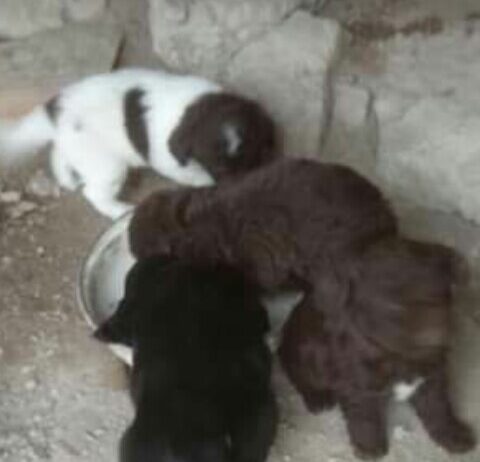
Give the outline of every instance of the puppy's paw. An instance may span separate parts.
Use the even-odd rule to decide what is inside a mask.
[[[385,456],[388,452],[389,449],[387,436],[385,428],[377,422],[368,422],[368,420],[363,421],[359,420],[352,426],[350,422],[349,431],[350,437],[354,450],[356,456],[361,459],[368,460],[378,459]]]
[[[304,403],[310,413],[315,414],[332,409],[337,403],[336,397],[332,391],[328,390],[323,390],[303,396]]]
[[[356,457],[363,460],[372,460],[379,459],[386,456],[388,452],[388,445],[386,441],[376,441],[372,440],[370,441],[354,442],[354,452]]]
[[[476,445],[476,438],[472,429],[467,425],[461,422],[457,422],[457,423],[450,425],[439,434],[436,439],[438,443],[448,451],[455,454],[465,453],[474,449]]]

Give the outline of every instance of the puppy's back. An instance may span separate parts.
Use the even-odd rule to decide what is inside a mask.
[[[252,284],[238,271],[224,265],[218,266],[211,265],[201,266],[174,261],[168,264],[164,263],[163,259],[154,257],[141,262],[135,269],[135,293],[136,303],[143,308],[137,312],[136,334],[141,342],[141,336],[156,339],[164,345],[171,343],[177,346],[180,339],[184,339],[184,352],[197,342],[209,348],[215,349],[221,344],[241,348],[250,341],[260,339],[268,331],[268,320],[264,309],[259,303],[259,292],[256,286]]]
[[[395,234],[397,230],[397,221],[389,204],[377,187],[348,167],[305,160],[290,159],[278,162],[252,174],[242,182],[217,190],[215,207],[222,210],[224,214],[224,221],[230,228],[230,234],[240,240],[240,233],[249,241],[253,235],[264,237],[264,244],[269,247],[276,238],[284,248],[290,242],[295,242],[294,247],[299,254],[313,257],[385,234]],[[277,258],[281,257],[277,251],[271,251]],[[288,252],[283,251],[283,258],[287,257]]]

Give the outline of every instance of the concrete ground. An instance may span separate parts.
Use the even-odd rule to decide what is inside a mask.
[[[89,329],[82,318],[75,300],[76,280],[82,259],[97,234],[108,226],[108,221],[98,216],[79,195],[67,194],[41,196],[22,192],[22,197],[7,197],[0,207],[0,462],[113,462],[116,458],[117,442],[132,413],[126,390],[125,368],[106,348],[91,339]],[[444,21],[464,21],[467,15],[473,12],[478,0],[452,2],[447,0],[330,0],[324,10],[324,14],[339,20],[353,35],[339,73],[368,80],[369,76],[381,74],[386,40],[394,40],[399,29],[412,22],[420,41],[424,34],[435,33]],[[271,456],[271,462],[306,461],[349,462],[354,460],[342,420],[337,410],[316,417],[307,413],[295,393],[277,368],[274,378],[281,406],[282,420],[277,441]],[[461,415],[471,423],[480,436],[480,382],[479,287],[474,281],[462,296],[456,311],[456,332],[451,364],[454,398]],[[405,228],[412,235],[436,239],[463,249],[474,266],[475,274],[480,272],[480,234],[478,228],[455,216],[421,209],[402,203],[397,205]],[[391,451],[385,462],[480,462],[480,450],[453,459],[432,443],[408,408],[402,406],[392,410]],[[128,48],[128,62],[142,63],[143,53],[134,44]],[[6,189],[22,190],[21,181],[12,177]],[[133,35],[139,32],[136,24],[132,24]]]

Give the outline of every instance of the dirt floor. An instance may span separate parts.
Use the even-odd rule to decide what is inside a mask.
[[[107,349],[93,340],[77,306],[75,295],[77,279],[82,260],[99,232],[108,226],[109,221],[98,216],[80,195],[70,193],[40,195],[26,193],[20,180],[13,178],[2,190],[22,194],[5,195],[0,207],[0,462],[112,462],[116,459],[117,443],[132,414],[126,388],[126,369]],[[353,31],[349,66],[356,65],[369,54],[374,42],[383,41],[407,26],[435,32],[443,21],[463,17],[470,6],[455,7],[452,1],[330,0],[325,11],[327,15],[338,19]],[[355,460],[349,446],[343,422],[337,410],[320,416],[309,416],[283,375],[277,370],[275,375],[282,415],[280,431],[270,460],[288,462],[346,462]],[[480,436],[480,336],[471,306],[478,304],[477,289],[474,283],[458,307],[456,340],[452,361],[454,396],[462,415],[473,424]],[[416,419],[405,406],[394,410],[392,419],[391,454],[384,460],[399,462],[445,462],[453,459],[431,443]],[[456,244],[475,256],[480,253],[480,234],[477,229],[456,217],[401,207],[405,225],[412,233]],[[464,462],[480,462],[480,451],[454,459]],[[127,62],[142,61],[131,45]],[[426,19],[431,22],[413,25],[411,21]],[[478,0],[470,1],[473,9]],[[135,23],[131,29],[139,33]]]
[[[0,460],[4,462],[43,461],[66,462],[114,462],[119,437],[131,417],[131,409],[126,390],[126,372],[124,366],[104,347],[93,340],[76,304],[75,293],[79,268],[87,250],[98,233],[108,225],[108,220],[98,217],[79,195],[63,194],[58,198],[24,197],[35,204],[35,209],[19,218],[7,218],[16,204],[4,206],[5,219],[0,238],[0,358],[1,370],[0,393]],[[279,436],[271,457],[272,461],[310,461],[319,459],[331,462],[353,461],[342,420],[338,411],[327,413],[320,417],[308,415],[294,392],[277,368],[275,379],[282,411],[282,422]],[[471,301],[468,297],[459,308],[457,317],[458,331],[453,358],[455,394],[461,412],[480,430],[480,401],[478,394],[480,371],[476,365],[480,347],[478,328],[468,312]],[[452,460],[430,442],[411,412],[404,407],[398,407],[393,414],[391,455],[385,460],[439,462]],[[414,209],[403,212],[408,230],[422,236],[433,236],[448,243],[458,238],[466,245],[480,244],[477,229],[455,218]],[[477,462],[480,457],[478,451],[457,460]]]

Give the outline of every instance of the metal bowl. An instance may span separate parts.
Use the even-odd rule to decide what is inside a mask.
[[[88,324],[94,329],[111,316],[114,312],[124,294],[124,280],[129,270],[135,262],[134,256],[130,253],[127,236],[127,230],[132,214],[130,213],[120,218],[96,240],[82,264],[77,287],[77,297],[79,305]],[[304,296],[299,292],[280,292],[276,294],[264,297],[262,301],[268,311],[272,329],[270,340],[272,347],[277,343],[282,325],[293,308]],[[131,349],[122,345],[111,344],[110,347],[116,356],[128,364],[132,365],[132,353]]]
[[[127,229],[132,216],[131,213],[123,216],[116,221],[103,233],[97,239],[84,260],[80,272],[77,288],[77,299],[82,312],[89,325],[94,329],[111,316],[114,312],[124,293],[124,279],[135,260],[129,249],[127,237]],[[131,349],[122,345],[111,344],[110,347],[117,356],[128,364],[132,365],[132,354]]]

